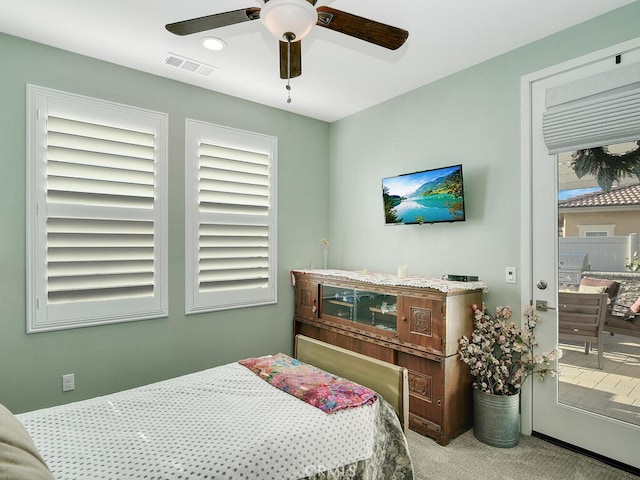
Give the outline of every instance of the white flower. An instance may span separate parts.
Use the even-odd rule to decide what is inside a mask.
[[[308,269],[312,269],[313,267],[313,259],[316,252],[319,248],[320,247],[314,247],[311,254],[307,267]],[[325,251],[325,255],[330,244],[329,240],[325,238],[320,239],[320,244]]]
[[[551,363],[561,352],[555,350],[546,354],[534,354],[534,350],[537,346],[533,331],[540,318],[530,305],[525,310],[525,318],[522,329],[510,319],[512,312],[510,307],[498,307],[494,318],[489,315],[485,306],[481,309],[475,303],[472,307],[475,320],[470,339],[465,336],[459,340],[459,354],[462,362],[470,366],[470,373],[475,379],[473,383],[474,387],[488,393],[499,395],[510,395],[517,394],[528,376],[536,374],[542,381],[547,374],[555,375],[556,371],[549,367]]]

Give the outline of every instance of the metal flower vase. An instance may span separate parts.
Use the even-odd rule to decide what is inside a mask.
[[[473,431],[476,438],[486,444],[502,448],[509,448],[517,446],[519,441],[520,427],[520,395],[495,395],[483,392],[473,388]]]

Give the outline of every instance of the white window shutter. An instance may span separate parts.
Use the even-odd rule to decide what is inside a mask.
[[[30,164],[30,206],[31,218],[29,274],[30,304],[28,331],[32,332],[167,316],[166,227],[166,115],[36,87],[29,86]]]
[[[276,261],[275,164],[276,138],[187,120],[187,259],[186,312],[192,313],[274,303],[276,299]]]

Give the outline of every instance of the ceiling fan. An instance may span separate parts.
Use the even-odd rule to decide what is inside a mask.
[[[301,75],[301,39],[316,25],[354,37],[391,50],[395,50],[402,46],[408,37],[408,31],[328,7],[315,7],[317,0],[264,0],[264,8],[250,7],[181,21],[165,25],[170,33],[182,36],[253,20],[261,19],[266,28],[280,41],[280,78],[288,80]],[[286,89],[290,90],[289,84]]]

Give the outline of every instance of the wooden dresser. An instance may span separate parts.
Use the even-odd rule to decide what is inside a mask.
[[[291,274],[295,292],[294,334],[302,334],[407,368],[409,373],[409,423],[411,429],[434,438],[440,444],[445,445],[452,439],[472,426],[472,403],[471,380],[468,369],[458,358],[458,339],[464,335],[469,336],[473,328],[472,304],[482,305],[482,291],[485,286],[482,282],[456,282],[413,276],[401,278],[394,275],[337,270],[293,270]]]

